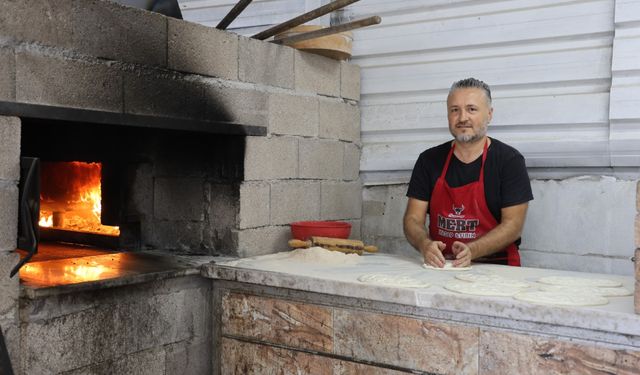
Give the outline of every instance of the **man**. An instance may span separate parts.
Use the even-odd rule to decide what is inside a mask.
[[[469,78],[454,83],[449,92],[447,103],[449,130],[455,139],[426,150],[419,157],[414,167],[407,194],[409,198],[403,221],[405,236],[412,246],[422,253],[425,264],[437,267],[445,267],[445,258],[452,259],[452,267],[464,267],[470,265],[471,260],[520,266],[518,247],[529,201],[533,199],[530,183],[523,156],[514,148],[487,136],[487,129],[492,117],[491,93],[488,84],[473,78]],[[429,214],[429,229],[425,228],[426,214]]]

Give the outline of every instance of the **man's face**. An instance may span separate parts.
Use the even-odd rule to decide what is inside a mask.
[[[464,88],[455,90],[448,96],[447,103],[449,130],[457,141],[463,143],[473,143],[483,138],[486,134],[488,124],[492,117],[492,109],[483,90],[478,88]]]

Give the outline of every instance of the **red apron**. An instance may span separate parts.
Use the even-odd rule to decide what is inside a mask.
[[[442,173],[437,180],[433,190],[429,204],[430,208],[430,219],[429,230],[431,239],[444,242],[446,246],[443,255],[447,258],[452,257],[452,244],[456,241],[466,243],[476,240],[497,226],[498,223],[487,206],[484,188],[484,169],[488,146],[488,140],[484,146],[479,180],[459,187],[450,187],[445,178],[455,146],[455,142],[451,148],[447,157]],[[520,259],[517,246],[513,243],[499,252],[486,257],[475,259],[474,262],[505,263],[512,266],[520,266]]]

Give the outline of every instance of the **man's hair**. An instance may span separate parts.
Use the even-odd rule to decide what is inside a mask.
[[[449,91],[449,95],[458,89],[469,88],[478,88],[483,90],[488,100],[489,105],[492,102],[491,93],[489,85],[482,81],[474,78],[466,78],[453,83]]]

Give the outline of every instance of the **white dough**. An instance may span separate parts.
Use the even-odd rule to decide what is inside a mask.
[[[507,278],[494,274],[465,273],[454,276],[457,279],[470,282],[477,282],[491,284],[504,284],[515,287],[520,288],[527,288],[531,286],[531,284],[526,282],[513,279]]]
[[[610,279],[596,279],[584,278],[568,276],[550,276],[546,277],[543,277],[538,280],[538,282],[546,284],[568,286],[579,286],[602,287],[617,287],[622,286],[622,283],[618,281]]]
[[[563,292],[530,291],[532,292],[523,292],[515,295],[514,298],[518,300],[539,304],[552,305],[577,306],[589,306],[604,305],[608,303],[608,301],[604,296],[593,294],[576,294]]]
[[[432,265],[423,264],[423,267],[430,270],[447,271],[467,271],[472,269],[472,267],[471,266],[463,267],[453,267],[452,262],[450,261],[446,261],[444,267],[442,268],[436,267],[430,266]]]
[[[358,277],[359,282],[370,283],[380,285],[397,287],[418,288],[426,288],[431,285],[427,282],[421,281],[407,276],[397,275],[373,274],[365,274]]]
[[[487,296],[512,296],[522,291],[521,288],[503,284],[495,284],[479,282],[453,281],[444,285],[444,288],[448,290],[464,294]]]
[[[595,294],[606,297],[609,296],[627,296],[632,295],[631,291],[623,287],[599,287],[577,286],[548,285],[543,285],[538,288],[542,291],[553,292],[562,292],[576,294]]]

